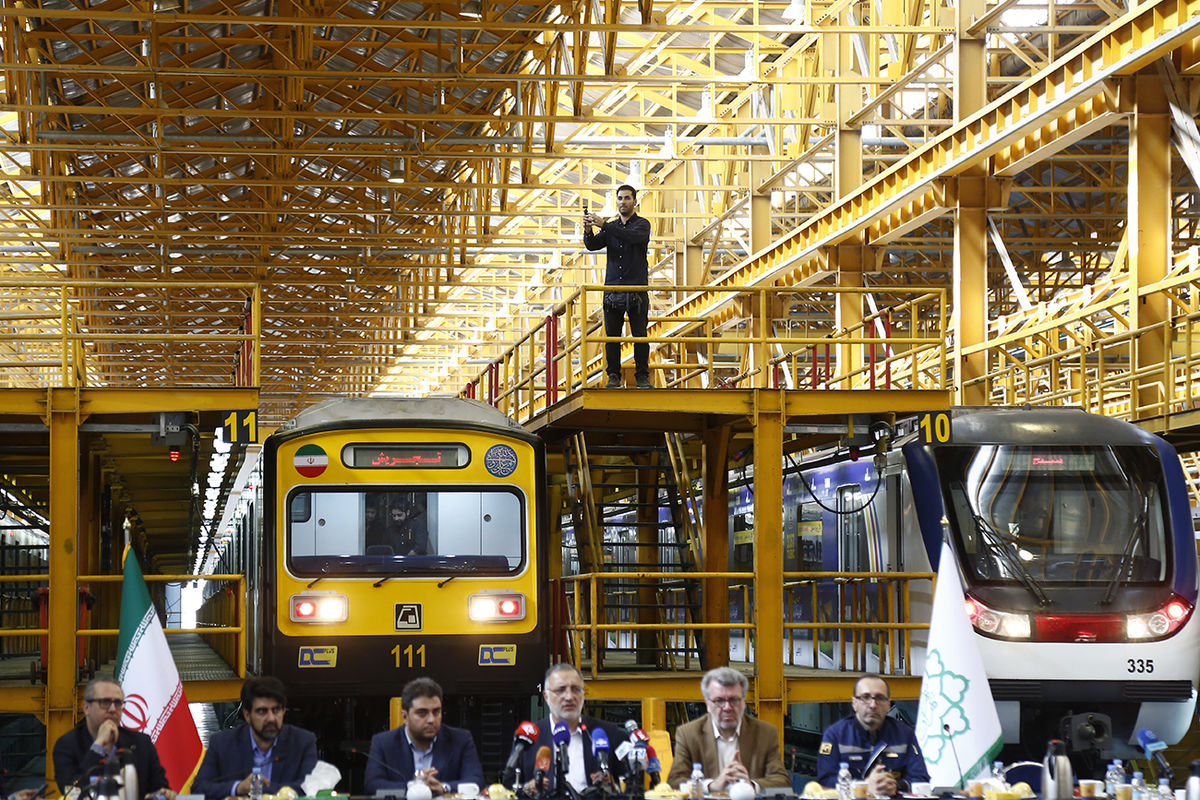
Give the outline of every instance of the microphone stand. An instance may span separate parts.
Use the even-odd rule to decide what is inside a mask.
[[[557,757],[556,753],[554,771],[555,769],[555,784],[552,796],[566,797],[570,800],[581,800],[581,793],[567,780],[565,759]]]

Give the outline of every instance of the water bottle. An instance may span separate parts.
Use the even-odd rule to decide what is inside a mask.
[[[1149,800],[1148,793],[1148,788],[1142,771],[1135,771],[1130,781],[1131,787],[1131,794],[1132,800]]]
[[[1007,786],[1004,771],[1004,765],[1002,761],[995,761],[992,766],[991,775],[992,779],[997,782],[996,789],[1003,789]]]
[[[704,796],[704,778],[702,764],[699,762],[693,762],[689,785],[689,797],[692,800],[701,800]]]
[[[1119,759],[1114,759],[1107,769],[1105,776],[1105,792],[1109,798],[1115,798],[1117,785],[1125,782],[1125,772],[1122,763]]]
[[[1169,780],[1163,777],[1158,780],[1157,796],[1162,800],[1173,800],[1174,796],[1174,793],[1169,784]]]
[[[262,800],[263,794],[263,777],[261,769],[257,766],[252,769],[250,778],[249,795],[249,800]]]
[[[852,800],[852,783],[853,779],[849,767],[848,762],[839,762],[839,769],[837,775],[836,784],[838,800]]]
[[[1194,760],[1190,766],[1190,776],[1187,781],[1186,786],[1186,800],[1200,800],[1200,760]]]

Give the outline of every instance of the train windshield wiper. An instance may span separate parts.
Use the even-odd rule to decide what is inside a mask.
[[[320,571],[322,573],[307,584],[306,589],[311,589],[319,582],[325,578],[328,570],[329,563],[327,561],[322,564]]]
[[[1142,491],[1142,505],[1134,522],[1130,535],[1125,544],[1114,574],[1107,587],[1104,597],[1098,602],[1102,605],[1110,604],[1115,597],[1116,590],[1126,572],[1132,568],[1133,556],[1138,542],[1145,529],[1149,516],[1149,498],[1147,492]]]
[[[1049,598],[1041,587],[1026,570],[1019,556],[1015,554],[1016,544],[1003,541],[1005,537],[994,529],[980,514],[972,512],[972,517],[989,551],[997,561],[1007,568],[1012,577],[1032,594],[1040,606],[1049,605]]]

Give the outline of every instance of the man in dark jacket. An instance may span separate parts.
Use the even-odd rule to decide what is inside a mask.
[[[302,795],[301,784],[317,763],[316,736],[307,730],[284,724],[287,702],[285,687],[276,677],[264,676],[246,680],[241,691],[242,712],[245,723],[234,729],[221,731],[213,735],[202,763],[193,782],[193,792],[204,795],[210,800],[219,800],[228,796],[246,796],[250,794],[251,773],[258,766],[263,777],[264,793],[275,794],[282,786],[290,786]]]
[[[53,747],[54,776],[61,793],[65,795],[72,785],[87,786],[92,776],[101,776],[108,759],[129,757],[136,768],[140,793],[147,797],[160,792],[169,800],[174,800],[176,794],[171,789],[151,738],[144,733],[120,727],[124,700],[122,685],[110,676],[96,676],[85,686],[82,707],[84,718],[76,727],[61,736]]]
[[[866,674],[856,682],[852,699],[854,713],[836,722],[824,732],[818,754],[817,781],[829,788],[835,787],[839,762],[847,762],[854,780],[867,780],[872,797],[892,797],[911,787],[911,783],[929,781],[929,775],[912,728],[888,715],[891,706],[889,685],[880,675]]]
[[[603,297],[605,337],[621,337],[625,316],[629,319],[630,334],[635,337],[647,336],[649,300],[646,290],[621,290],[620,286],[643,286],[648,284],[648,245],[651,233],[649,221],[635,214],[636,191],[632,186],[622,185],[617,190],[616,197],[618,216],[606,222],[599,214],[584,212],[584,245],[590,251],[606,249],[607,260],[604,285],[614,287],[605,291]],[[605,342],[606,370],[608,378],[605,388],[620,388],[620,341]],[[637,388],[651,388],[648,365],[649,344],[645,342],[634,343],[635,380]],[[593,226],[599,227],[599,232],[593,232]]]
[[[472,736],[469,731],[442,724],[442,688],[430,678],[411,679],[402,689],[401,702],[403,726],[373,735],[364,778],[364,789],[369,795],[381,789],[406,787],[409,781],[416,779],[426,783],[434,796],[456,792],[460,783],[484,784],[484,775]]]
[[[582,714],[585,694],[583,676],[573,665],[559,662],[548,670],[543,681],[543,695],[550,712],[550,716],[537,722],[538,735],[533,745],[526,749],[519,765],[526,794],[533,796],[549,788],[557,771],[552,759],[543,786],[537,787],[533,779],[537,768],[536,758],[539,748],[547,747],[554,753],[553,727],[560,722],[567,724],[571,739],[568,745],[567,780],[575,790],[582,791],[589,786],[601,784],[603,777],[593,746],[592,732],[603,728],[613,752],[627,735],[609,723]],[[627,774],[627,765],[620,759],[610,756],[610,769],[614,780]]]

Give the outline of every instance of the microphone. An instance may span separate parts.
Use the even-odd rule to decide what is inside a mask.
[[[950,727],[948,723],[943,723],[943,730],[947,735],[947,741],[949,742],[956,766],[956,768],[960,776],[956,786],[963,789],[965,783],[963,774],[957,753],[953,738],[949,736],[950,732]]]
[[[534,783],[536,791],[541,791],[545,782],[546,777],[551,765],[551,752],[550,747],[543,745],[537,751],[535,760]]]
[[[657,786],[661,779],[661,763],[657,756],[656,752],[652,746],[647,747],[647,760],[646,769],[651,781],[652,787]]]
[[[1169,780],[1173,779],[1173,770],[1167,762],[1163,754],[1167,745],[1148,728],[1139,728],[1136,734],[1137,740],[1148,760],[1153,759],[1156,765],[1159,777],[1165,777]]]
[[[622,741],[617,747],[614,754],[615,758],[619,761],[625,761],[633,746],[627,741]]]
[[[610,773],[609,766],[609,758],[610,744],[606,733],[603,728],[598,727],[591,735],[592,748],[593,754],[597,761],[602,775],[607,777]]]
[[[565,776],[569,770],[569,763],[568,750],[570,739],[570,734],[568,726],[566,722],[560,721],[553,726],[552,733],[553,741],[557,752],[556,757],[557,762],[556,769],[561,770],[561,775]]]
[[[512,749],[503,771],[501,782],[506,784],[511,783],[517,766],[527,748],[533,745],[537,738],[538,732],[537,726],[528,721],[523,721],[518,726],[514,734],[514,739]]]

